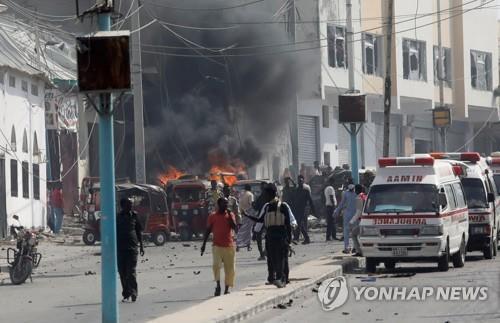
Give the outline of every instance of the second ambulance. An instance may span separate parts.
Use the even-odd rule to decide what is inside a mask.
[[[485,158],[481,157],[479,153],[475,152],[467,152],[463,153],[433,153],[430,155],[437,159],[446,159],[455,164],[466,164],[466,175],[460,179],[464,188],[469,212],[469,230],[470,236],[467,251],[481,251],[486,259],[492,259],[497,253],[498,235],[500,220],[500,198],[497,193],[493,178],[493,173]]]
[[[369,192],[360,223],[360,242],[362,254],[366,257],[366,268],[368,272],[375,272],[377,264],[383,263],[387,269],[394,269],[396,262],[423,261],[437,262],[439,270],[447,271],[451,260],[455,267],[464,267],[466,248],[469,237],[468,211],[464,192],[460,179],[464,172],[464,167],[445,160],[436,160],[428,155],[411,157],[385,158],[379,159],[379,169]]]

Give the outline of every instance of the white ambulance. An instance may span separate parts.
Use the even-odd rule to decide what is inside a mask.
[[[436,159],[447,159],[456,163],[465,164],[467,165],[465,176],[461,178],[467,201],[469,212],[469,241],[467,247],[467,251],[481,251],[486,259],[491,259],[497,254],[498,236],[500,216],[500,201],[493,178],[493,172],[487,163],[486,159],[482,157],[476,152],[466,152],[464,153],[430,153]]]
[[[462,166],[454,166],[448,161],[435,160],[430,155],[410,157],[386,158],[379,159],[379,169],[369,192],[361,218],[359,239],[362,253],[366,258],[366,268],[368,272],[375,272],[377,265],[382,262],[387,269],[394,269],[396,262],[428,261],[437,262],[439,270],[448,271],[450,259],[455,267],[463,267],[465,262],[466,247],[468,240],[468,212],[465,196],[459,177],[465,173]]]

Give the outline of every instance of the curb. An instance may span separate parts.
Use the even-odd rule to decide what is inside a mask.
[[[309,288],[316,286],[320,282],[329,278],[338,276],[343,274],[343,272],[352,270],[359,267],[364,267],[365,263],[365,258],[354,258],[350,257],[341,259],[339,264],[334,265],[332,269],[320,276],[313,278],[291,290],[287,290],[275,296],[269,298],[243,310],[226,316],[215,321],[219,323],[226,323],[239,322],[247,319],[261,312],[283,303],[300,294]]]

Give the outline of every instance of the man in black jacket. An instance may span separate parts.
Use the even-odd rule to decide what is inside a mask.
[[[247,216],[260,223],[263,223],[266,230],[266,239],[265,243],[268,259],[268,282],[273,284],[280,288],[285,287],[288,282],[288,254],[290,249],[289,245],[291,241],[292,227],[296,222],[288,205],[277,198],[277,188],[272,184],[268,184],[264,192],[267,199],[267,203],[262,208],[258,217]]]
[[[132,209],[132,201],[127,198],[122,198],[120,202],[121,211],[118,213],[116,221],[117,225],[117,259],[118,269],[122,286],[122,294],[124,302],[131,298],[132,302],[136,301],[138,293],[136,274],[136,270],[138,255],[138,246],[142,257],[144,254],[142,235],[143,228],[138,219],[138,215]]]
[[[294,240],[298,241],[300,232],[304,237],[303,244],[310,244],[310,239],[308,233],[308,221],[307,217],[306,210],[308,204],[313,214],[315,214],[314,206],[311,195],[310,188],[306,186],[303,175],[298,175],[298,184],[294,192],[294,201],[292,205],[292,210],[295,217],[298,223],[298,227],[294,233]]]

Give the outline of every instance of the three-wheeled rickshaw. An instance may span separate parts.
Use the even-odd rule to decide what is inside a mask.
[[[133,202],[133,210],[138,213],[139,220],[144,228],[143,237],[158,246],[164,245],[170,236],[170,223],[166,195],[163,189],[158,186],[142,184],[132,184],[127,183],[116,185],[116,196],[117,212],[119,211],[118,202],[123,198],[130,198]],[[89,215],[83,235],[84,244],[91,245],[100,240],[100,215],[101,211],[96,211]],[[99,200],[98,196],[100,192],[96,190],[96,199]]]
[[[208,209],[207,194],[208,182],[199,180],[194,180],[192,181],[185,181],[174,184],[171,189],[172,199],[172,205],[171,210],[174,230],[180,237],[182,241],[192,240],[193,234],[197,235],[205,233],[208,214]]]

